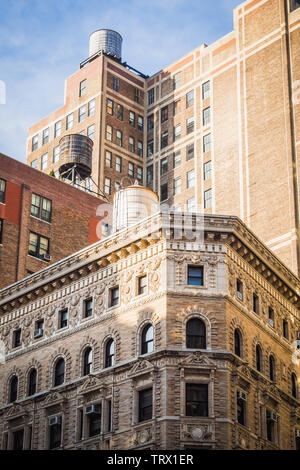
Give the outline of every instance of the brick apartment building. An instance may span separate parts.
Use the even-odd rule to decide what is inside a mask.
[[[296,346],[300,330],[299,301],[299,280],[237,217],[185,214],[186,233],[175,237],[183,226],[181,213],[166,218],[159,213],[115,232],[109,237],[47,268],[0,291],[1,384],[0,403],[0,449],[132,449],[250,449],[300,449],[299,355]],[[203,231],[194,230],[200,223]]]
[[[66,80],[64,105],[28,130],[27,163],[47,172],[59,169],[59,136],[69,132],[84,132],[94,139],[93,178],[103,191],[109,194],[137,178],[160,194],[161,200],[181,210],[215,213],[239,216],[295,273],[299,273],[300,248],[299,235],[300,64],[299,59],[300,25],[300,0],[248,0],[234,9],[234,30],[208,47],[203,44],[153,76],[147,77],[133,73],[121,59],[115,59],[110,55],[98,53],[83,62],[79,70]]]
[[[5,155],[0,154],[0,289],[52,264],[82,248],[99,240],[101,232],[101,223],[96,211],[102,202],[99,198],[75,188],[67,184],[19,162]]]

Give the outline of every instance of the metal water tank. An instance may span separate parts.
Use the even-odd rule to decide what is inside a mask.
[[[76,172],[84,179],[91,175],[92,165],[92,156],[93,142],[88,136],[77,134],[68,134],[61,138],[59,143],[60,147],[60,162],[59,173],[68,179],[72,180],[72,175],[67,173],[73,168],[76,168]]]
[[[89,44],[89,57],[100,51],[111,54],[111,55],[115,56],[119,59],[121,59],[122,45],[122,36],[117,32],[113,30],[107,29],[101,29],[94,32],[90,35]]]
[[[113,231],[115,232],[125,228],[127,228],[152,215],[159,211],[159,199],[156,193],[149,189],[136,184],[120,190],[114,194],[113,205]]]

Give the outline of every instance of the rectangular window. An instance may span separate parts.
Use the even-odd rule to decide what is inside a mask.
[[[138,116],[138,129],[139,131],[143,131],[143,121],[144,123],[143,118],[142,116]]]
[[[205,153],[209,151],[211,151],[211,134],[208,134],[203,137],[203,153]]]
[[[49,142],[49,128],[45,129],[44,128],[42,135],[42,143],[43,145]]]
[[[236,281],[236,293],[238,298],[242,301],[243,299],[243,284],[238,278]]]
[[[210,208],[212,205],[212,189],[210,189],[204,192],[204,209]]]
[[[16,330],[13,333],[13,348],[15,348],[21,346],[21,330],[20,328]]]
[[[147,167],[147,183],[151,183],[153,180],[153,165],[151,165]]]
[[[186,119],[186,134],[189,134],[193,132],[194,130],[194,117],[193,117]]]
[[[154,147],[154,143],[153,140],[151,140],[147,142],[147,156],[148,158],[152,156],[153,154]]]
[[[120,82],[119,78],[113,76],[113,81],[112,86],[113,84],[113,90],[118,91],[119,91]]]
[[[130,135],[128,143],[129,147],[128,146],[129,150],[130,151],[134,153],[135,151],[135,139],[131,136]]]
[[[259,314],[259,298],[254,292],[253,295],[253,312],[256,312],[254,313]]]
[[[60,146],[59,145],[55,147],[54,146],[53,153],[53,163],[55,163],[59,161],[60,155]]]
[[[37,167],[37,160],[33,160],[31,163],[31,167],[36,169]]]
[[[186,385],[186,416],[208,416],[208,384],[197,384],[191,383]]]
[[[195,173],[194,169],[187,172],[187,188],[190,188],[195,186]]]
[[[292,12],[298,8],[300,8],[300,0],[290,0],[290,12]]]
[[[116,160],[115,165],[116,165],[115,167],[117,172],[121,173],[122,171],[122,158],[118,156],[116,156]]]
[[[0,203],[5,204],[6,188],[6,181],[4,179],[0,179]]]
[[[111,194],[111,182],[110,178],[105,178],[105,181],[104,190],[106,194]]]
[[[140,103],[141,99],[141,90],[140,90],[136,88],[135,87],[134,94],[134,101],[138,103]]]
[[[42,155],[41,160],[41,170],[45,170],[47,168],[48,154],[49,153],[44,153],[46,154]]]
[[[66,130],[70,130],[73,126],[73,113],[72,113],[68,115],[66,119]]]
[[[168,171],[168,157],[165,157],[160,160],[160,170],[161,176],[167,173]]]
[[[210,95],[210,81],[208,81],[202,84],[202,98],[205,99],[209,97]]]
[[[110,289],[109,301],[109,305],[110,307],[115,306],[119,304],[119,286],[115,287]]]
[[[24,429],[20,429],[20,430],[13,432],[13,446],[12,450],[23,450],[24,436]]]
[[[85,106],[81,106],[78,111],[78,122],[83,122],[81,121],[85,120],[86,116],[86,108]]]
[[[94,140],[95,134],[95,125],[92,125],[88,127],[87,132],[88,137],[92,140]]]
[[[0,245],[2,244],[3,238],[3,231],[4,223],[3,219],[0,219]]]
[[[89,299],[84,300],[84,317],[87,318],[92,316],[93,314],[93,301],[90,297]]]
[[[190,92],[186,94],[186,108],[192,107],[194,104],[194,90],[190,91]]]
[[[195,213],[196,211],[195,201],[195,197],[193,197],[187,200],[187,209],[188,213]]]
[[[112,142],[113,136],[113,130],[112,126],[108,125],[106,127],[106,139],[111,142]]]
[[[147,121],[147,130],[149,131],[153,129],[154,127],[154,114],[150,114],[152,115],[148,116]]]
[[[173,160],[173,167],[176,168],[179,166],[180,166],[181,162],[181,151],[179,150],[174,153]]]
[[[161,149],[162,149],[168,145],[168,132],[167,130],[165,131],[161,134]]]
[[[186,161],[188,161],[194,158],[194,143],[187,145],[186,150]]]
[[[174,127],[174,142],[180,139],[181,135],[181,126],[180,124]]]
[[[288,323],[284,318],[282,324],[282,329],[284,338],[288,339],[289,337],[288,327]]]
[[[117,104],[116,107],[116,116],[118,120],[123,121],[123,106],[119,104]]]
[[[188,265],[188,285],[195,286],[203,286],[203,266]]]
[[[38,135],[35,135],[32,139],[32,151],[36,150],[38,147]]]
[[[33,232],[29,232],[29,249],[28,254],[38,258],[44,260],[45,256],[49,255],[49,239]]]
[[[116,132],[116,144],[121,147],[122,147],[122,131],[118,130]]]
[[[241,391],[237,391],[237,419],[238,423],[242,425],[246,425],[246,395],[245,393]]]
[[[135,127],[135,123],[136,117],[134,112],[133,111],[129,111],[129,124],[134,127]]]
[[[42,319],[37,321],[36,320],[35,325],[34,338],[42,337],[44,333],[44,320]]]
[[[106,151],[105,158],[105,166],[111,168],[112,166],[112,153],[108,151]]]
[[[207,161],[209,162],[204,163],[203,168],[203,176],[205,181],[211,178],[212,176],[212,161]]]
[[[121,187],[121,184],[120,183],[116,181],[115,184],[115,192],[119,191]]]
[[[274,314],[274,310],[270,307],[268,309],[269,324],[274,328],[275,322]]]
[[[112,115],[114,114],[114,104],[113,100],[109,99],[110,98],[107,98],[107,102],[106,109],[107,114]]]
[[[266,420],[267,436],[267,440],[271,442],[275,443],[276,437],[276,432],[277,416],[276,414],[267,409],[266,412]]]
[[[95,99],[91,100],[88,104],[88,116],[91,116],[95,114]]]
[[[166,183],[164,184],[162,184],[160,190],[160,200],[163,201],[168,199],[168,184]]]
[[[137,154],[141,157],[143,157],[143,142],[139,141],[138,140],[137,150]]]
[[[148,105],[150,105],[154,103],[154,88],[152,88],[152,89],[148,91]]]
[[[203,110],[203,126],[206,126],[210,124],[210,107],[209,107]]]
[[[130,162],[128,162],[128,174],[130,177],[134,177],[134,164]]]
[[[138,392],[138,401],[139,399],[138,410],[139,411],[138,418],[139,422],[145,421],[151,419],[152,419],[152,409],[153,403],[152,388],[142,390]]]
[[[88,427],[89,437],[92,437],[100,434],[101,432],[101,419],[102,421],[101,414],[101,406],[100,404],[95,406],[97,410],[97,412],[92,413],[88,415]]]
[[[64,328],[68,326],[68,309],[63,309],[65,310],[60,311],[59,316],[59,328]]]
[[[174,100],[173,107],[173,114],[174,116],[178,114],[180,111],[181,104],[181,100],[179,99],[175,101]]]
[[[40,196],[34,193],[32,193],[31,208],[31,215],[33,216],[41,219],[48,222],[51,222],[52,202],[52,201],[46,198]]]
[[[61,425],[61,417],[57,417],[60,418],[59,422],[55,424],[49,426],[49,447],[50,449],[54,449],[60,447],[61,445],[62,430]]]
[[[162,123],[168,120],[168,106],[166,106],[161,109],[161,123]]]
[[[174,75],[173,80],[173,86],[174,90],[178,89],[181,85],[181,72],[178,72],[178,73]]]
[[[174,195],[179,194],[181,191],[181,178],[178,178],[174,180]]]
[[[87,81],[86,79],[80,82],[79,91],[79,95],[80,97],[86,94],[86,85]]]
[[[143,180],[143,168],[138,166],[137,169],[137,178],[139,182],[142,182]]]
[[[145,294],[147,290],[147,275],[143,275],[143,276],[138,277],[137,282],[138,280],[138,290],[137,294],[140,295]]]

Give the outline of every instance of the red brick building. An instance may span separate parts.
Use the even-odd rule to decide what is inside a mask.
[[[96,214],[97,208],[103,203],[99,198],[82,191],[0,153],[0,289],[8,285],[46,267],[51,264],[99,240],[100,218]]]

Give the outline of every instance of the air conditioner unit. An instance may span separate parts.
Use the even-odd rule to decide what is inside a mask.
[[[243,294],[241,292],[237,291],[237,295],[238,299],[242,301],[243,299]]]
[[[100,406],[98,405],[88,405],[90,406],[86,406],[85,410],[85,414],[89,415],[90,414],[100,414]]]
[[[272,412],[268,412],[267,417],[268,420],[271,421],[277,422],[277,416],[276,414]]]
[[[53,416],[55,417],[50,417],[49,420],[49,424],[50,426],[59,425],[61,424],[61,416]]]
[[[247,397],[245,393],[241,391],[238,391],[237,394],[237,398],[240,399],[244,400],[245,402],[247,399]]]
[[[43,329],[39,328],[40,329],[36,329],[34,332],[34,338],[37,338],[43,336]]]
[[[300,438],[300,429],[296,430],[296,437],[299,438]]]
[[[45,261],[49,261],[51,260],[51,256],[48,254],[43,254],[42,256],[41,254],[41,259]]]
[[[274,320],[270,318],[269,319],[269,323],[273,328],[274,326]]]

